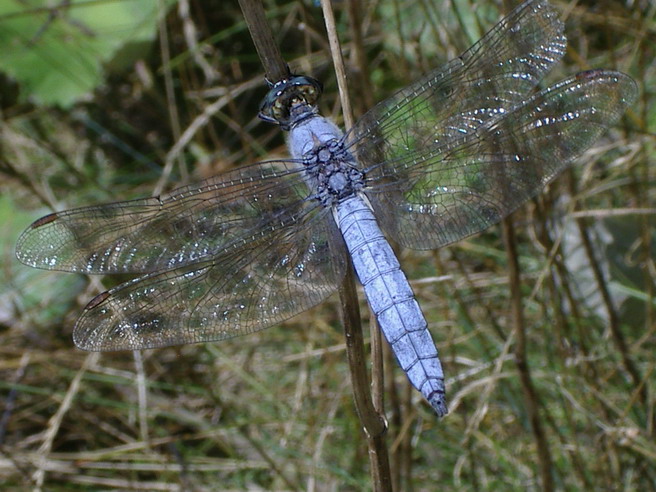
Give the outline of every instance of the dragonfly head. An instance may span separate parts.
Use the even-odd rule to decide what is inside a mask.
[[[273,84],[261,104],[258,116],[265,121],[280,125],[283,130],[289,130],[292,125],[316,113],[316,103],[322,92],[323,87],[320,81],[307,76],[299,76],[295,75],[287,79],[283,79]]]

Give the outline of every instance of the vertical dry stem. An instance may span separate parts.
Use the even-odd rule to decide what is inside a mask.
[[[542,491],[554,491],[554,486],[552,469],[553,465],[551,455],[540,418],[538,398],[532,380],[527,361],[527,344],[521,300],[519,267],[517,259],[516,242],[511,218],[506,218],[502,223],[508,263],[508,274],[511,293],[511,317],[516,340],[515,347],[515,361],[520,378],[526,408],[537,447],[542,485]]]

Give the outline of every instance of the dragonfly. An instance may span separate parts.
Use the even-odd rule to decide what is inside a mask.
[[[528,0],[517,7],[465,53],[374,106],[346,133],[318,112],[321,84],[308,76],[291,76],[272,85],[261,107],[261,118],[279,124],[287,133],[291,158],[255,163],[174,191],[166,195],[57,212],[38,219],[18,238],[17,259],[31,267],[89,274],[136,274],[135,278],[98,295],[88,303],[73,329],[73,340],[78,348],[94,351],[135,350],[228,339],[273,326],[322,302],[339,288],[351,260],[370,307],[401,368],[439,416],[448,414],[443,369],[425,317],[386,237],[409,249],[437,249],[479,232],[501,220],[539,192],[598,139],[637,97],[637,85],[627,74],[599,69],[582,72],[540,91],[536,86],[566,51],[566,38],[557,11],[545,0]]]

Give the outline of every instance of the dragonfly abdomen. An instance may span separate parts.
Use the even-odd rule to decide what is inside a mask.
[[[444,378],[437,351],[421,309],[392,249],[382,233],[369,206],[360,196],[354,196],[339,203],[335,209],[335,216],[349,252],[357,275],[364,288],[366,296],[379,324],[399,363],[411,382],[425,397],[440,417],[446,414]]]

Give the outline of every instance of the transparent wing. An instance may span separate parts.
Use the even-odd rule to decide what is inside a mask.
[[[147,273],[170,269],[211,258],[229,247],[246,247],[248,242],[281,228],[285,228],[318,203],[308,197],[309,191],[303,180],[302,173],[292,161],[271,161],[245,167],[172,192],[167,196],[107,204],[54,213],[37,220],[19,238],[16,249],[18,259],[27,265],[40,268],[96,274],[115,273]]]
[[[563,34],[563,25],[553,7],[543,0],[524,2],[500,22],[464,54],[425,76],[374,107],[359,120],[347,136],[348,142],[355,146],[358,163],[366,170],[388,161],[393,161],[413,150],[433,146],[442,147],[473,132],[487,121],[497,118],[527,96],[543,76],[562,56],[566,48],[566,40]]]
[[[415,148],[375,169],[367,193],[381,226],[403,246],[418,249],[430,249],[440,247],[481,231],[505,217],[556,177],[570,162],[589,148],[605,129],[616,121],[637,96],[637,86],[631,78],[619,72],[593,70],[581,73],[536,94],[500,118],[491,120],[472,134],[453,142],[444,142],[438,147]]]
[[[175,269],[143,276],[101,294],[89,303],[75,326],[73,337],[78,348],[95,351],[132,350],[220,340],[250,333],[278,323],[321,302],[337,288],[346,270],[342,242],[334,239],[338,233],[328,209],[315,208],[301,218],[301,223],[270,230],[268,234],[259,234],[243,245],[226,248],[213,258]]]

